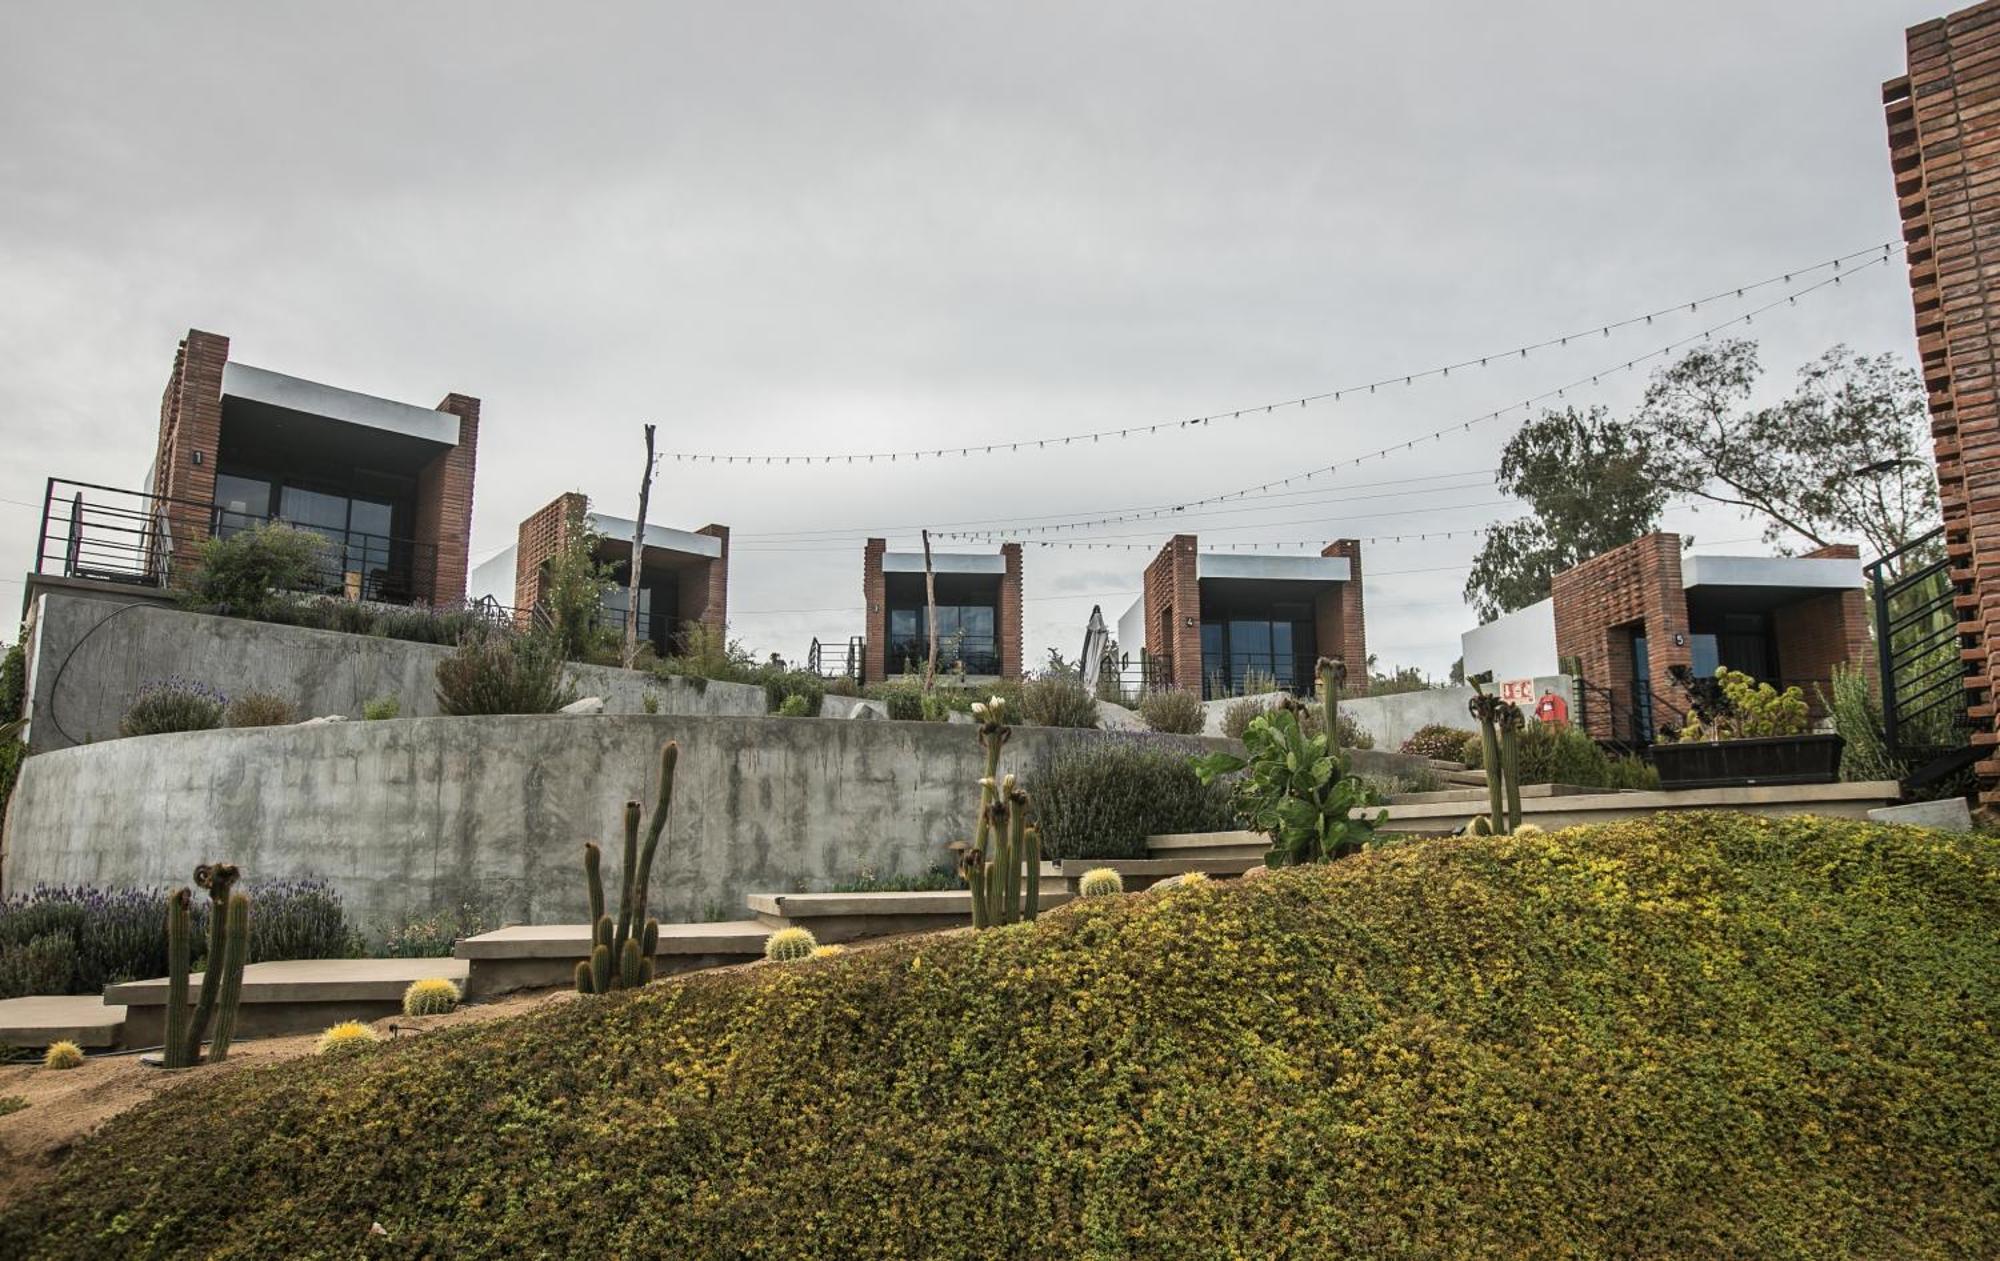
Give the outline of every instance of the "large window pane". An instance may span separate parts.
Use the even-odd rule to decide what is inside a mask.
[[[994,610],[987,606],[965,606],[960,611],[960,623],[969,640],[976,640],[989,647],[994,636]]]
[[[270,513],[270,483],[266,480],[231,474],[218,474],[215,489],[215,503],[219,510],[217,517],[217,533],[225,538],[262,521]]]

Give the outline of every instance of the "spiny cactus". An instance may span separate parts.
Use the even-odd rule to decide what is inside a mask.
[[[45,1068],[56,1070],[67,1070],[81,1066],[85,1061],[84,1052],[74,1041],[60,1040],[49,1045],[45,1051],[43,1062]]]
[[[187,1033],[191,1020],[188,997],[191,938],[191,891],[184,887],[170,893],[167,904],[167,948],[169,969],[163,1053],[163,1064],[169,1068],[189,1067],[191,1062],[187,1055]]]
[[[248,947],[249,898],[232,890],[241,873],[233,864],[203,864],[195,869],[194,881],[211,895],[211,942],[205,965],[199,999],[192,1013],[188,1007],[192,892],[184,887],[169,895],[167,915],[168,963],[169,968],[166,1022],[161,1062],[168,1068],[187,1068],[199,1062],[211,1019],[216,1024],[210,1059],[217,1062],[225,1058],[232,1038]]]
[[[461,998],[458,985],[447,977],[422,978],[411,983],[403,995],[402,1008],[404,1015],[414,1017],[443,1014],[456,1010]]]
[[[316,1043],[316,1054],[322,1055],[351,1053],[372,1045],[378,1041],[378,1036],[370,1026],[359,1021],[350,1020],[335,1024],[324,1031]]]
[[[1102,867],[1089,870],[1081,877],[1078,887],[1079,895],[1083,897],[1095,897],[1115,895],[1123,892],[1122,876],[1114,868]]]
[[[669,741],[660,749],[657,797],[642,847],[640,840],[641,802],[627,801],[624,813],[623,882],[616,920],[606,911],[601,875],[601,849],[593,842],[585,844],[585,864],[592,935],[591,957],[577,965],[573,979],[578,993],[599,994],[642,986],[654,979],[659,923],[646,915],[650,875],[672,805],[674,777],[679,751],[677,742]]]
[[[1516,827],[1513,832],[1514,837],[1520,838],[1545,835],[1545,830],[1537,824],[1523,824]]]
[[[803,927],[789,927],[773,932],[767,940],[765,948],[765,959],[776,962],[787,962],[811,957],[819,947],[813,934]]]
[[[1202,886],[1209,882],[1209,878],[1206,873],[1199,871],[1189,871],[1169,878],[1158,883],[1155,888],[1182,888]]]
[[[1339,746],[1339,734],[1337,706],[1338,692],[1346,677],[1346,668],[1343,659],[1338,657],[1320,657],[1317,662],[1317,673],[1323,708],[1323,729],[1326,734],[1329,750],[1337,753]]]
[[[216,1010],[214,1031],[209,1044],[208,1063],[219,1063],[226,1059],[232,1041],[241,992],[243,974],[247,957],[250,904],[247,894],[235,891],[228,897],[224,955],[221,961],[222,979]],[[217,965],[212,959],[208,966],[212,972]]]
[[[810,957],[814,959],[823,959],[841,956],[847,953],[847,946],[838,944],[817,945],[811,952]]]
[[[1518,707],[1484,690],[1483,684],[1490,681],[1490,673],[1483,673],[1470,679],[1476,695],[1468,702],[1468,712],[1478,721],[1487,783],[1489,811],[1483,818],[1488,833],[1507,834],[1521,823],[1520,789],[1517,781],[1519,770],[1519,733],[1526,723]],[[1487,834],[1472,832],[1470,823],[1467,834]]]
[[[999,777],[1000,752],[1011,737],[1011,729],[1005,723],[1005,699],[997,696],[971,707],[978,721],[977,735],[985,751],[987,773],[980,781],[980,801],[973,840],[960,853],[960,874],[970,888],[973,926],[978,928],[1035,919],[1039,912],[1040,884],[1040,831],[1028,824],[1029,797],[1012,774]]]

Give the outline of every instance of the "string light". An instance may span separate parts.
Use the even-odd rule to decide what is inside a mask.
[[[1393,444],[1280,479],[1221,494],[1192,499],[1154,509],[1075,520],[1059,524],[1023,527],[1006,532],[1010,535],[1046,533],[1170,517],[1194,507],[1246,498],[1279,487],[1284,487],[1412,448],[1416,442],[1438,438],[1447,433],[1469,431],[1473,426],[1500,419],[1518,411],[1531,414],[1534,404],[1563,397],[1567,390],[1580,388],[1614,372],[1634,370],[1640,364],[1666,356],[1750,317],[1737,316],[1617,365],[1607,367],[1514,404],[1427,433],[1415,439]],[[1751,311],[1749,315],[1760,314],[1840,281],[1837,274]],[[998,531],[940,531],[938,537],[981,542],[999,536]],[[1844,274],[1887,262],[1895,251],[1885,246],[1886,251]]]
[[[1067,447],[1071,442],[1175,432],[1221,420],[1238,420],[1247,412],[1268,414],[1276,407],[1326,401],[1339,402],[1346,394],[1375,393],[1380,386],[1448,376],[1453,369],[1487,366],[1489,359],[1516,356],[1526,360],[1533,351],[1567,346],[1571,340],[1586,336],[1588,329],[1427,369],[1272,402],[1216,412],[1180,420],[996,443],[892,452],[805,453],[790,455],[751,455],[685,451],[663,452],[677,462],[734,464],[737,460],[768,465],[781,458],[784,463],[829,464],[864,458],[872,463],[878,456],[894,461],[903,456],[918,462],[925,456],[993,454],[1004,445],[1008,452],[1017,451],[1022,442],[1034,442],[1038,451],[1055,442]],[[1745,295],[1771,285],[1790,284],[1794,278],[1833,268],[1832,283],[1839,283],[1841,264],[1872,255],[1875,262],[1885,261],[1898,246],[1885,243],[1799,269],[1617,321],[1593,325],[1608,339],[1612,330],[1653,323],[1654,317],[1679,312],[1683,305],[1691,313],[1708,304]]]

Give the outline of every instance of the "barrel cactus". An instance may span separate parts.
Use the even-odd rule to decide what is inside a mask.
[[[370,1026],[359,1021],[350,1020],[335,1024],[323,1032],[316,1045],[316,1053],[320,1055],[339,1054],[349,1054],[374,1044],[379,1037]]]
[[[815,937],[808,929],[797,927],[788,927],[772,933],[766,942],[765,956],[768,961],[787,962],[810,957],[818,947]]]
[[[85,1060],[84,1052],[74,1041],[61,1040],[50,1044],[46,1049],[43,1061],[45,1069],[66,1070],[81,1066]]]
[[[416,980],[407,988],[403,997],[402,1008],[405,1016],[416,1017],[448,1013],[456,1009],[461,997],[458,985],[448,978],[435,977]]]
[[[1121,875],[1114,868],[1102,867],[1087,871],[1079,880],[1078,890],[1081,897],[1095,897],[1119,894],[1123,892],[1123,883]]]
[[[848,952],[846,946],[838,944],[817,945],[812,951],[810,957],[816,959],[835,958]]]

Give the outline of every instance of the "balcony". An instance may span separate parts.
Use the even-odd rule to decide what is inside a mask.
[[[200,545],[210,537],[226,537],[275,519],[212,504],[51,477],[47,482],[34,564],[34,574],[164,590],[182,585],[197,563]],[[434,603],[435,547],[414,540],[306,524],[328,541],[320,567],[300,592],[403,605],[428,605]]]

